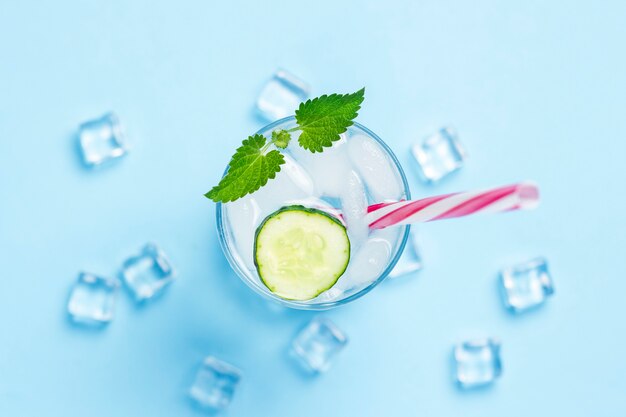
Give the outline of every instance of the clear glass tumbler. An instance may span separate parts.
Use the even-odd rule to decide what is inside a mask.
[[[344,285],[345,290],[321,295],[311,300],[301,301],[283,299],[272,293],[261,281],[255,268],[244,258],[249,255],[248,247],[244,252],[234,232],[234,222],[229,214],[229,203],[218,203],[216,209],[217,226],[220,243],[224,253],[234,271],[249,287],[262,296],[291,308],[311,310],[323,310],[345,304],[362,296],[374,288],[391,272],[403,251],[408,238],[409,226],[402,226],[393,231],[387,231],[387,240],[389,249],[385,265],[377,265],[375,276],[369,276],[352,287]],[[364,157],[350,160],[363,172],[369,169],[369,178],[372,178],[372,171],[376,167],[357,165],[368,163],[368,158],[388,160],[387,174],[393,170],[393,181],[389,181],[389,188],[397,191],[397,199],[410,199],[410,192],[405,175],[397,159],[389,147],[374,133],[356,122],[342,136],[343,146],[352,140],[364,141],[371,148],[375,146],[373,157],[366,153]],[[279,120],[260,129],[257,133],[270,138],[272,130],[280,129],[289,129],[297,126],[294,116]],[[350,259],[349,269],[351,266],[356,271],[367,271],[369,267],[367,255]],[[300,150],[288,151],[293,146],[297,146],[297,133],[285,153],[297,164],[299,159],[309,157]],[[368,204],[378,203],[373,196],[381,193],[368,189],[368,183],[363,181]],[[339,199],[320,197],[335,206],[339,203]],[[261,214],[257,224],[270,212]],[[353,262],[361,262],[365,265],[351,265]],[[315,182],[315,176],[311,175],[313,182]],[[288,205],[292,202],[286,201],[284,205]],[[378,185],[379,191],[381,184],[379,180]]]

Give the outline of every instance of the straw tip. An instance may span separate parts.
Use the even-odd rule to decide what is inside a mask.
[[[540,200],[540,196],[539,187],[534,182],[526,181],[527,182],[520,183],[518,187],[518,195],[520,199],[520,204],[521,208],[526,209],[535,209],[539,204]]]

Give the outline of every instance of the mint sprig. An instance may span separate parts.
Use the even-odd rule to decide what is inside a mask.
[[[246,139],[231,158],[228,171],[218,184],[204,195],[215,202],[224,202],[234,201],[246,195],[254,192],[266,184],[268,180],[273,179],[280,170],[285,161],[279,149],[285,149],[291,141],[291,132],[301,130],[298,142],[300,146],[312,152],[323,152],[324,147],[329,147],[351,126],[364,99],[364,88],[354,93],[342,95],[338,94],[324,95],[302,103],[296,111],[295,115],[298,126],[288,130],[281,129],[273,131],[269,143],[263,135],[257,134]],[[273,144],[277,149],[270,150]]]

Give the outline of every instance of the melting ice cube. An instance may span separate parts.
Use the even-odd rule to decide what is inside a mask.
[[[480,339],[474,340],[466,341],[457,345],[454,349],[454,358],[456,369],[456,380],[461,387],[468,388],[490,384],[502,374],[502,368],[500,354],[500,343],[493,339]]]
[[[347,177],[336,180],[342,181],[343,185],[342,191],[339,196],[344,218],[348,226],[348,232],[351,244],[356,248],[364,241],[366,240],[369,232],[369,228],[365,216],[367,212],[368,201],[363,184],[359,176],[355,171],[351,171]]]
[[[294,75],[280,68],[267,83],[262,90],[257,100],[257,107],[261,115],[269,121],[274,121],[292,115],[301,102],[306,101],[310,93],[310,88],[306,83]]]
[[[335,325],[330,320],[322,318],[315,318],[300,332],[292,342],[291,353],[305,370],[315,373],[324,372],[328,370],[332,360],[346,345],[348,341],[347,336]]]
[[[364,288],[369,285],[378,278],[388,264],[391,253],[391,243],[386,239],[382,238],[370,237],[351,255],[351,259],[347,270],[339,279],[335,285],[320,295],[315,301],[333,301],[344,297],[346,293],[354,293]]]
[[[262,219],[260,217],[260,208],[257,200],[253,197],[248,195],[235,201],[228,203],[228,207],[222,206],[223,215],[227,216],[233,235],[234,242],[237,242],[238,253],[251,271],[255,269],[253,255],[254,242],[256,230]]]
[[[147,244],[142,250],[139,255],[128,258],[123,265],[121,274],[127,286],[133,293],[137,301],[142,301],[150,298],[158,293],[174,279],[174,271],[169,261],[164,253],[155,244]]]
[[[198,369],[194,383],[190,389],[189,394],[192,399],[199,407],[212,411],[218,411],[227,407],[231,402],[237,386],[241,378],[241,372],[233,366],[214,357],[210,356],[205,358],[200,368]]]
[[[294,137],[288,149],[290,153],[294,155],[306,170],[311,177],[315,179],[314,184],[315,192],[319,195],[333,197],[337,197],[341,194],[343,186],[343,180],[349,176],[350,170],[350,162],[347,153],[345,135],[339,140],[333,143],[331,147],[325,148],[324,152],[320,153],[313,153],[300,147],[297,143],[297,137]]]
[[[521,312],[543,304],[546,299],[554,293],[554,289],[551,277],[549,273],[546,259],[538,258],[528,262],[510,267],[502,270],[500,276],[500,281],[505,304],[509,309],[515,312]]]
[[[411,229],[406,245],[403,252],[395,266],[389,274],[390,279],[411,274],[417,272],[423,268],[422,260],[417,241],[417,232],[414,226]]]
[[[360,175],[368,190],[377,203],[386,200],[395,200],[400,198],[402,194],[401,182],[398,175],[392,160],[379,143],[373,139],[364,135],[355,135],[348,140],[348,152],[353,165]]]
[[[428,137],[420,144],[415,144],[412,149],[413,156],[417,162],[424,180],[427,182],[436,182],[451,173],[461,168],[466,157],[466,153],[463,147],[459,141],[456,132],[450,128],[442,128],[436,133]]]
[[[67,308],[71,319],[75,322],[88,325],[102,325],[111,321],[113,317],[113,313],[116,294],[119,285],[116,280],[98,276],[85,272],[81,272],[71,291]]]
[[[80,125],[79,130],[79,141],[82,153],[84,164],[90,167],[94,167],[123,156],[127,153],[124,136],[122,130],[118,117],[113,113],[108,113],[97,119],[88,121]]]

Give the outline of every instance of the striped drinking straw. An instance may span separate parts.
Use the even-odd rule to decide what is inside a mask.
[[[415,200],[379,203],[368,207],[366,218],[370,228],[375,229],[380,229],[392,226],[420,223],[484,213],[493,213],[531,209],[535,208],[539,202],[539,189],[534,183],[524,182],[481,191],[463,192],[431,197]]]

